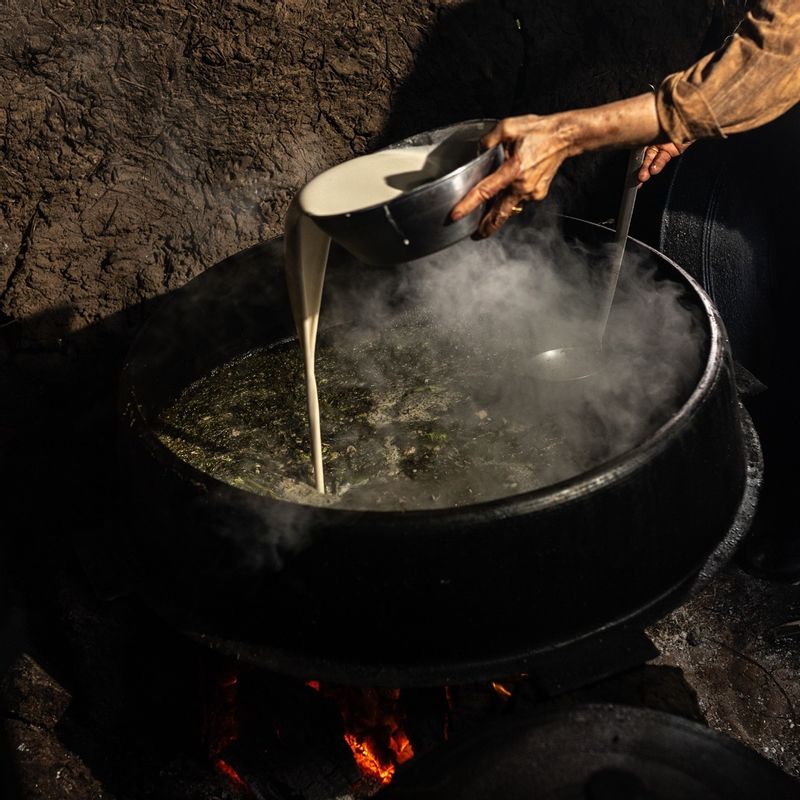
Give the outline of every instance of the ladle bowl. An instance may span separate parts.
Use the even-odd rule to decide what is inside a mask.
[[[550,349],[536,354],[531,360],[529,366],[532,377],[538,380],[561,382],[582,380],[598,374],[604,367],[607,354],[599,345],[578,345]]]

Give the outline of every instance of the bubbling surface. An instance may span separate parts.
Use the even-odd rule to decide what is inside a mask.
[[[636,446],[668,419],[688,394],[693,376],[675,376],[675,392],[655,403],[648,394],[658,378],[666,355],[656,336],[647,338],[637,352],[620,352],[609,359],[601,382],[542,383],[525,376],[529,355],[524,342],[509,342],[498,348],[475,336],[469,325],[443,332],[435,317],[407,310],[378,328],[366,326],[334,327],[320,336],[317,363],[326,440],[322,452],[326,478],[325,495],[308,485],[315,474],[307,438],[303,360],[293,339],[252,351],[217,368],[186,389],[161,415],[156,431],[162,442],[183,460],[218,479],[251,492],[300,504],[380,511],[419,510],[465,506],[529,492],[578,475]],[[618,415],[619,405],[636,402],[651,411],[623,424]],[[632,385],[613,381],[630,370],[633,362],[640,380]],[[518,376],[511,387],[508,375]]]

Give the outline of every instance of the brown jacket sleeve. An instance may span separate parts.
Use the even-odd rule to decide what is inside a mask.
[[[709,137],[721,137],[760,126],[779,116],[800,100],[800,0],[760,0],[756,7],[746,15],[736,32],[716,51],[707,55],[684,72],[672,74],[666,78],[656,92],[657,109],[660,123],[670,140],[678,144]]]

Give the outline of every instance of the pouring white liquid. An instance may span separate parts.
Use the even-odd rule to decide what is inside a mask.
[[[327,170],[308,183],[293,200],[285,220],[285,267],[292,312],[299,340],[303,349],[312,453],[316,488],[321,494],[325,492],[318,393],[315,374],[315,346],[330,239],[313,221],[309,215],[323,216],[349,213],[388,201],[449,171],[453,165],[445,167],[427,158],[437,145],[427,145],[419,147],[390,149],[354,159]]]

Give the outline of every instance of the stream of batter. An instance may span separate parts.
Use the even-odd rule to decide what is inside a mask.
[[[318,325],[330,239],[314,222],[312,217],[349,213],[388,201],[424,183],[434,180],[452,168],[452,163],[431,157],[436,144],[416,147],[391,149],[354,159],[327,170],[312,180],[300,191],[291,204],[285,222],[285,266],[292,312],[298,337],[303,350],[312,456],[316,489],[325,493],[319,403],[315,371],[315,351]]]

